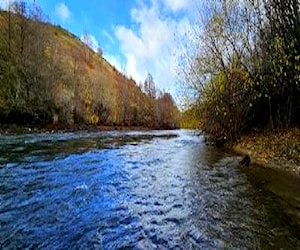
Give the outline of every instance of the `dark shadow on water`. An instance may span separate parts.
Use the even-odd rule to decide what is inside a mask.
[[[172,132],[152,134],[151,132],[144,134],[139,132],[135,133],[115,133],[111,132],[95,133],[83,133],[77,132],[71,136],[68,134],[60,136],[56,134],[54,136],[50,134],[39,135],[37,139],[35,135],[21,136],[8,136],[0,137],[0,165],[7,163],[24,161],[25,162],[29,162],[42,159],[47,160],[51,160],[57,157],[64,157],[73,154],[81,154],[92,150],[111,149],[115,149],[125,145],[137,145],[140,143],[150,141],[156,138],[167,139],[171,139],[178,136]]]
[[[300,247],[300,179],[284,171],[277,169],[272,169],[253,164],[249,169],[242,168],[242,170],[246,175],[251,187],[253,194],[253,203],[255,207],[255,210],[260,212],[255,214],[255,220],[253,220],[253,224],[257,229],[257,233],[263,246],[269,249],[275,248],[288,249],[292,249],[296,246]],[[255,225],[258,221],[260,225]],[[271,230],[267,231],[268,226]]]
[[[238,166],[239,158],[231,155],[221,149],[208,146],[202,146],[200,151],[196,149],[191,152],[190,164],[193,182],[191,195],[196,204],[194,213],[199,219],[189,227],[193,228],[191,235],[198,235],[202,240],[209,239],[215,239],[208,243],[209,248],[235,249],[245,245],[247,249],[296,249],[300,247],[300,179],[285,172],[279,170],[266,168],[252,164],[249,168]],[[199,228],[205,229],[199,232]]]

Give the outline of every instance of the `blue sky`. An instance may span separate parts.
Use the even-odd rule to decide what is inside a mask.
[[[79,37],[83,37],[83,34],[87,33],[93,43],[92,47],[95,49],[99,46],[102,48],[104,57],[112,64],[121,71],[134,78],[138,83],[143,82],[146,77],[148,72],[152,74],[156,85],[162,90],[169,91],[173,96],[176,95],[176,71],[179,41],[184,38],[191,26],[192,13],[194,12],[193,0],[78,0],[36,0],[36,3],[41,7],[52,23],[62,26]],[[0,0],[0,7],[5,8],[9,0]]]

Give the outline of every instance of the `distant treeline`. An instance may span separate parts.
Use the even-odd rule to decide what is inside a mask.
[[[236,140],[244,132],[253,128],[266,128],[273,129],[300,125],[300,4],[299,0],[266,0],[258,1],[246,0],[238,1],[230,0],[228,1],[204,1],[200,8],[198,28],[195,28],[191,34],[191,38],[186,49],[186,56],[182,62],[181,68],[188,87],[194,90],[197,95],[195,107],[200,118],[199,124],[200,128],[216,139]]]
[[[97,54],[89,46],[88,35],[84,42],[60,27],[55,27],[48,23],[41,9],[35,3],[29,4],[22,1],[14,1],[7,11],[0,11],[0,123],[10,124],[45,125],[54,123],[71,125],[75,123],[84,124],[119,126],[139,126],[153,128],[177,128],[179,124],[179,112],[170,93],[163,93],[156,89],[152,76],[149,73],[144,83],[138,86],[134,80],[119,72],[102,57],[103,49],[99,48]]]

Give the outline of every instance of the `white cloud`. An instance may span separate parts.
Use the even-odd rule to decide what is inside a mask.
[[[0,0],[0,9],[7,10],[9,5],[11,1],[9,0]]]
[[[71,14],[70,10],[69,9],[65,4],[65,3],[62,2],[57,5],[56,4],[55,11],[56,13],[63,22],[64,22],[70,18]]]
[[[169,8],[170,9],[175,12],[180,10],[189,8],[191,5],[192,1],[190,0],[163,0],[165,6]]]
[[[0,0],[0,9],[4,10],[8,10],[8,8],[13,2],[14,4],[14,0]]]
[[[110,42],[111,43],[113,44],[114,43],[114,39],[113,38],[106,30],[102,30],[102,33]]]
[[[95,37],[95,36],[87,34],[82,34],[80,38],[84,43],[96,52],[97,52],[98,48],[99,48],[99,44],[96,38]]]
[[[120,61],[121,61],[119,57],[113,55],[107,54],[106,53],[105,58],[111,65],[112,65],[120,72],[127,73],[122,71],[124,71],[124,70],[122,66],[121,65]]]
[[[90,36],[91,42],[91,47],[96,53],[99,47],[99,44],[96,38],[92,35]]]
[[[0,10],[4,10],[8,11],[10,5],[12,7],[14,3],[19,2],[15,0],[0,0]],[[34,4],[34,0],[29,0],[25,1],[26,3],[27,4],[32,5],[30,4]],[[11,8],[11,11],[14,12],[15,12],[14,8]]]
[[[169,91],[173,94],[175,93],[176,81],[176,58],[177,40],[184,36],[186,31],[191,26],[187,16],[177,20],[168,16],[164,16],[158,4],[153,0],[152,5],[149,7],[142,3],[139,7],[131,10],[131,17],[134,25],[132,26],[138,29],[129,28],[124,26],[117,26],[115,29],[115,34],[120,44],[121,50],[126,59],[126,71],[128,75],[133,77],[138,82],[144,82],[148,72],[152,74],[155,82],[158,87],[163,90]],[[175,41],[175,33],[177,38]]]

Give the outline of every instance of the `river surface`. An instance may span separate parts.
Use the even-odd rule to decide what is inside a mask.
[[[107,132],[82,132],[58,134],[36,134],[12,136],[0,136],[0,249],[7,249],[246,249],[300,249],[300,183],[298,179],[285,173],[256,166],[242,168],[238,166],[236,157],[215,148],[206,146],[201,136],[196,136],[193,131],[179,131]]]

